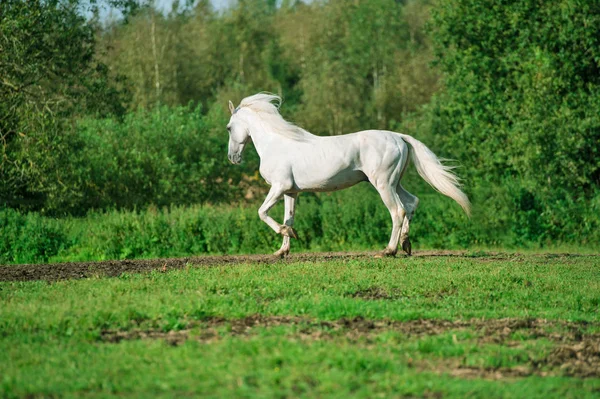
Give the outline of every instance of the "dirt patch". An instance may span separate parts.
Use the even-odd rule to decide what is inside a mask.
[[[550,375],[550,373],[536,373],[534,369],[529,365],[522,365],[510,368],[506,367],[493,368],[468,366],[464,365],[461,358],[455,358],[453,359],[439,359],[415,362],[408,363],[409,365],[416,368],[421,371],[426,371],[438,374],[446,374],[454,377],[466,379],[476,379],[499,380],[527,377],[535,374],[542,376]]]
[[[217,266],[249,263],[256,264],[272,264],[280,262],[319,261],[333,259],[339,259],[346,260],[369,257],[370,253],[317,253],[313,254],[297,254],[281,260],[271,255],[202,256],[191,257],[142,260],[116,260],[96,262],[76,262],[48,264],[0,265],[0,281],[21,281],[42,280],[53,281],[67,279],[79,279],[99,276],[106,277],[118,276],[124,273],[140,273],[154,271],[164,272],[184,268],[188,265],[201,266]]]
[[[440,300],[457,293],[457,289],[453,286],[442,288],[441,290],[433,292],[429,292],[413,295],[404,294],[400,289],[395,288],[391,289],[387,289],[383,287],[376,286],[368,287],[368,288],[346,293],[346,297],[356,298],[366,300],[388,300],[409,299],[415,296],[422,296],[428,298],[433,298]]]
[[[170,344],[175,345],[180,344],[188,339],[193,338],[203,342],[212,342],[220,337],[220,332],[217,330],[223,327],[228,327],[227,334],[233,336],[242,336],[249,335],[254,327],[260,327],[266,328],[281,325],[296,325],[304,322],[307,320],[297,317],[275,316],[252,315],[237,319],[227,319],[220,317],[210,317],[201,321],[194,321],[186,322],[186,329],[165,331],[158,329],[144,329],[146,330],[134,329],[125,331],[108,329],[101,331],[100,339],[106,342],[117,343],[123,340],[150,339],[164,339]],[[194,330],[198,331],[200,335],[191,337]]]
[[[518,341],[514,339],[513,334],[517,333],[523,338],[529,340],[545,338],[558,344],[547,357],[539,359],[530,358],[526,364],[513,367],[499,367],[495,368],[466,366],[461,363],[461,359],[454,359],[442,362],[420,364],[421,368],[462,378],[483,378],[492,380],[523,377],[533,375],[545,376],[554,375],[561,375],[582,378],[600,378],[600,332],[586,333],[587,329],[592,326],[597,327],[600,323],[551,321],[543,319],[495,319],[490,320],[471,320],[469,327],[476,330],[478,335],[477,342],[481,344],[496,344],[508,346],[518,346],[522,345],[522,339]]]
[[[592,338],[588,336],[583,338],[581,342],[571,345],[561,345],[554,349],[550,355],[535,364],[535,366],[541,368],[549,366],[552,367],[557,367],[566,375],[582,377],[600,377],[600,340],[597,336]]]
[[[428,320],[397,321],[385,320],[369,320],[361,317],[344,318],[334,321],[319,321],[298,317],[253,315],[238,319],[229,319],[214,317],[199,321],[188,322],[185,330],[164,331],[155,329],[120,331],[116,330],[102,330],[100,338],[103,342],[117,343],[123,340],[146,339],[162,339],[169,344],[178,345],[190,339],[206,343],[214,342],[225,336],[250,337],[256,327],[267,328],[283,325],[294,325],[298,327],[289,337],[290,339],[311,340],[328,340],[340,336],[352,340],[369,341],[375,334],[385,331],[398,331],[410,337],[437,335],[450,331],[470,329],[476,334],[475,341],[481,344],[496,344],[511,345],[516,343],[512,335],[517,332],[529,339],[546,338],[558,344],[549,355],[541,359],[530,359],[526,364],[509,368],[472,367],[464,365],[461,358],[421,362],[417,364],[408,364],[423,370],[443,373],[462,378],[502,379],[523,377],[531,375],[563,375],[584,378],[600,378],[600,333],[585,333],[592,324],[585,322],[574,322],[552,321],[541,319],[474,319],[466,321]]]
[[[163,331],[159,329],[133,330],[122,331],[118,330],[101,330],[101,340],[108,342],[118,342],[129,339],[164,339],[172,343],[180,343],[189,338],[197,339],[201,341],[210,341],[220,334],[218,328],[227,327],[226,335],[237,336],[251,336],[255,327],[268,328],[281,325],[295,325],[299,328],[296,334],[302,338],[321,339],[329,339],[340,334],[352,338],[368,337],[379,332],[392,330],[401,332],[410,336],[419,336],[440,334],[451,329],[464,328],[470,324],[466,322],[454,322],[442,320],[417,320],[404,322],[385,320],[369,320],[361,317],[349,318],[344,318],[334,321],[319,321],[298,317],[253,315],[238,319],[227,319],[219,317],[213,317],[200,321],[191,321],[186,323],[186,329],[174,331]],[[191,336],[194,330],[201,331],[199,336]]]
[[[189,330],[173,330],[169,331],[151,330],[114,331],[109,330],[105,330],[101,332],[101,339],[105,342],[114,343],[118,343],[124,340],[155,339],[163,339],[169,344],[174,346],[184,343],[189,337]]]
[[[531,375],[546,376],[560,375],[581,378],[600,378],[600,335],[592,335],[583,337],[581,342],[574,344],[560,344],[554,348],[550,354],[540,359],[530,359],[525,364],[513,367],[474,367],[461,364],[462,359],[449,359],[451,360],[421,362],[416,366],[420,369],[467,379],[480,378],[496,380],[511,378],[526,377]]]
[[[349,297],[370,300],[394,300],[398,299],[402,297],[400,290],[393,290],[389,291],[382,287],[367,287],[369,288],[359,290],[354,292],[350,292],[345,295]]]
[[[307,253],[293,254],[283,260],[272,255],[241,255],[201,256],[177,258],[126,260],[113,260],[97,262],[76,262],[45,264],[0,265],[0,281],[23,281],[42,280],[53,281],[67,279],[77,279],[101,276],[111,277],[118,276],[124,273],[138,273],[154,271],[166,271],[184,268],[188,265],[206,267],[249,263],[254,264],[266,264],[304,262],[316,262],[334,260],[373,259],[378,252],[326,252],[322,253]],[[428,256],[462,256],[466,251],[422,251],[413,255],[417,257]],[[397,256],[398,261],[402,260],[404,256]]]
[[[514,378],[531,376],[531,375],[536,374],[529,366],[518,366],[510,368],[483,368],[459,366],[457,367],[448,367],[448,369],[443,371],[454,377],[470,379],[486,379],[497,380]]]
[[[331,260],[341,261],[359,259],[367,259],[376,260],[375,256],[381,252],[340,252],[306,253],[294,254],[282,260],[272,255],[242,255],[200,256],[176,258],[125,260],[113,260],[97,262],[74,262],[45,264],[0,265],[0,281],[28,281],[39,280],[54,281],[68,279],[78,279],[94,277],[114,277],[126,273],[141,273],[153,271],[159,271],[163,272],[184,268],[189,265],[203,267],[242,264],[246,263],[255,264],[266,264],[304,262],[319,262]],[[475,255],[466,251],[421,251],[413,253],[413,257],[451,257],[471,259],[480,262],[485,262],[520,258],[518,254],[511,254],[496,252],[475,253]],[[526,255],[530,257],[535,256],[541,259],[558,258],[577,256],[600,256],[596,255],[543,254],[541,255]],[[379,294],[366,292],[363,297],[368,298]],[[396,259],[400,262],[407,258],[400,254]]]

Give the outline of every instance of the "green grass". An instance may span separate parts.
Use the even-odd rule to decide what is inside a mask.
[[[180,397],[184,396],[291,397],[591,397],[600,395],[600,378],[575,378],[558,367],[542,366],[529,376],[509,376],[496,381],[489,375],[452,376],[457,366],[486,372],[528,368],[549,355],[560,344],[547,337],[536,337],[525,330],[513,331],[504,341],[483,340],[486,332],[472,326],[422,334],[409,334],[390,327],[361,333],[321,326],[320,322],[356,318],[404,321],[423,319],[457,320],[514,318],[559,320],[548,332],[569,333],[561,322],[589,322],[580,326],[584,334],[599,334],[600,278],[599,256],[507,255],[494,258],[477,253],[470,257],[401,258],[264,265],[242,265],[201,268],[191,266],[183,270],[55,282],[0,282],[0,397]],[[114,344],[101,339],[106,332],[149,331],[186,333],[189,338],[174,346],[164,339],[126,339]],[[299,322],[258,326],[236,334],[230,321],[257,314],[268,316],[300,316]],[[371,299],[356,295],[377,291],[384,299]],[[217,326],[208,325],[216,317],[226,319]],[[215,335],[209,340],[202,338],[209,329]]]

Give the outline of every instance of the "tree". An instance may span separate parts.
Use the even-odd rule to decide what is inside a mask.
[[[431,94],[436,88],[437,74],[428,64],[431,58],[428,41],[423,37],[424,23],[427,19],[428,9],[426,2],[410,1],[405,4],[391,0],[359,1],[332,1],[293,8],[284,15],[280,32],[288,49],[284,54],[290,60],[299,59],[300,80],[298,84],[302,94],[302,102],[296,118],[309,129],[319,133],[338,134],[365,128],[390,128],[393,120],[401,120],[404,113],[412,112],[428,101]]]
[[[0,204],[38,208],[42,207],[47,199],[63,196],[70,190],[62,181],[67,172],[61,164],[68,133],[66,121],[73,116],[89,113],[102,115],[123,113],[124,93],[109,75],[106,66],[95,61],[94,28],[80,13],[78,0],[61,1],[57,0],[4,0],[0,5]]]
[[[535,235],[544,231],[551,237],[560,236],[568,220],[576,220],[578,213],[571,211],[596,194],[600,185],[600,40],[597,27],[600,23],[600,3],[565,0],[553,2],[523,1],[506,1],[444,0],[436,6],[432,25],[437,57],[444,74],[445,91],[436,98],[430,112],[433,127],[446,151],[464,164],[464,174],[473,185],[510,187],[504,202],[513,204],[510,212],[524,219],[517,221],[526,234]]]

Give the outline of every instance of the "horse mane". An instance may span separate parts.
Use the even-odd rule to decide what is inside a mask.
[[[254,111],[260,118],[264,128],[268,128],[272,132],[296,141],[307,141],[316,136],[307,131],[285,120],[278,111],[282,101],[280,96],[268,93],[260,93],[244,98],[241,102],[236,111],[243,108]]]

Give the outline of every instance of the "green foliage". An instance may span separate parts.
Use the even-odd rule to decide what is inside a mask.
[[[79,1],[37,0],[24,2],[19,0],[7,0],[0,3],[0,206],[5,205],[27,209],[39,209],[44,207],[46,200],[58,196],[68,195],[72,188],[61,182],[68,177],[68,166],[64,161],[69,117],[85,113],[102,114],[121,114],[124,110],[122,104],[124,97],[110,76],[106,66],[95,61],[94,28],[78,10]]]
[[[401,119],[403,113],[413,111],[421,104],[429,99],[429,95],[419,96],[418,91],[431,92],[435,86],[435,72],[425,67],[429,53],[428,44],[413,34],[421,29],[419,17],[428,14],[427,2],[419,2],[418,13],[414,2],[408,2],[405,6],[391,0],[355,2],[331,1],[317,5],[310,11],[313,17],[308,26],[306,36],[307,45],[290,54],[289,58],[301,56],[304,60],[300,66],[301,78],[298,84],[302,91],[302,100],[297,117],[308,129],[325,134],[340,134],[367,128],[389,128],[389,121]],[[306,12],[301,7],[299,11],[291,12],[283,18],[296,18]],[[296,35],[295,31],[287,31],[281,35]]]
[[[275,91],[279,85],[274,76],[283,79],[284,69],[277,58],[277,38],[273,28],[273,15],[276,11],[275,3],[256,0],[241,1],[221,14],[215,12],[207,0],[198,2],[192,9],[173,10],[169,15],[164,15],[151,7],[146,7],[125,23],[115,21],[100,32],[100,46],[102,50],[102,59],[114,70],[125,74],[132,84],[133,101],[130,108],[157,106],[161,104],[180,105],[190,102],[200,103],[207,108],[215,101],[215,95],[222,91],[240,98],[248,93],[268,89]]]
[[[22,216],[11,210],[4,211],[0,225],[3,231],[1,245],[1,263],[75,261],[188,256],[206,254],[272,253],[281,246],[281,238],[259,219],[257,214],[258,204],[244,205],[211,205],[182,207],[150,207],[143,211],[123,211],[91,212],[84,218],[62,218],[57,220],[33,214]],[[422,200],[411,225],[411,239],[415,249],[512,248],[554,248],[567,244],[593,249],[600,239],[597,213],[600,209],[600,197],[595,198],[592,207],[581,208],[582,203],[560,204],[578,216],[569,220],[568,230],[554,232],[548,225],[540,224],[535,216],[535,209],[530,213],[510,213],[513,204],[506,202],[504,208],[475,207],[472,220],[468,220],[458,205],[430,189],[417,191]],[[349,190],[330,194],[302,194],[299,198],[295,222],[300,239],[292,241],[292,251],[327,251],[382,250],[389,239],[391,222],[389,214],[375,190],[366,183]],[[498,190],[490,201],[491,205],[502,203],[498,198],[511,199],[508,192]],[[270,213],[278,220],[283,216],[283,204],[279,204]],[[501,215],[490,219],[490,213]]]
[[[7,263],[11,262],[22,263],[37,263],[44,262],[56,255],[64,248],[66,248],[70,245],[64,232],[63,225],[55,220],[45,218],[33,213],[23,215],[11,209],[0,210],[0,225],[2,229],[0,236],[0,263]]]
[[[446,0],[433,3],[425,0],[328,1],[318,2],[242,0],[217,13],[206,0],[178,5],[165,14],[131,0],[108,0],[125,11],[126,18],[102,21],[81,15],[85,4],[77,0],[23,1],[9,0],[0,2],[0,206],[49,215],[114,215],[115,239],[87,243],[79,256],[75,237],[63,249],[76,258],[131,257],[208,252],[265,252],[273,249],[274,235],[258,221],[246,198],[259,200],[265,187],[258,175],[258,157],[248,148],[244,167],[232,167],[226,163],[226,102],[263,90],[278,92],[285,97],[284,116],[319,134],[337,134],[367,128],[388,128],[413,134],[441,156],[456,159],[462,167],[458,171],[475,206],[473,219],[467,223],[450,201],[433,193],[421,182],[406,185],[422,199],[412,230],[415,244],[430,247],[506,246],[543,247],[575,242],[589,247],[600,243],[600,153],[600,40],[596,28],[600,23],[600,8],[596,3],[562,0],[558,2]],[[387,241],[389,217],[373,190],[362,188],[342,194],[302,195],[297,224],[306,241],[295,245],[304,249],[378,248]],[[191,224],[171,229],[170,211],[193,215]],[[438,68],[443,74],[443,89],[430,101],[438,87]],[[183,238],[188,228],[197,233],[200,241]],[[143,224],[127,224],[145,214]],[[430,32],[424,31],[431,10]],[[39,261],[53,255],[31,255]],[[99,249],[108,241],[112,249]]]
[[[222,116],[216,116],[217,123],[211,117],[203,116],[199,107],[186,106],[170,108],[160,107],[150,111],[139,110],[129,114],[121,121],[114,119],[83,119],[78,124],[69,162],[75,170],[72,184],[80,188],[77,197],[73,199],[72,213],[78,209],[143,208],[150,204],[158,206],[193,204],[226,201],[242,195],[238,187],[241,170],[229,166],[226,155],[227,135],[220,129],[213,129],[213,123],[222,126],[227,122]]]
[[[146,208],[150,203],[157,206],[198,204],[206,202],[222,202],[242,198],[247,184],[242,182],[242,168],[232,168],[227,161],[227,134],[222,128],[228,119],[219,110],[203,116],[199,107],[186,106],[169,108],[161,107],[148,111],[142,109],[130,113],[121,120],[117,118],[82,118],[73,126],[59,133],[52,121],[48,130],[43,132],[37,141],[26,139],[20,141],[18,146],[21,159],[30,163],[28,172],[30,176],[36,176],[36,185],[30,185],[29,190],[39,196],[31,194],[17,203],[21,209],[37,209],[46,214],[61,215],[65,214],[82,215],[91,209],[123,209]],[[256,156],[249,155],[245,166],[256,168]],[[54,151],[53,156],[46,156],[52,147]],[[44,167],[37,168],[38,160]]]
[[[439,2],[431,24],[438,62],[444,74],[445,91],[437,96],[425,114],[432,129],[429,133],[443,150],[464,165],[461,174],[468,179],[467,190],[475,194],[474,202],[485,201],[491,207],[504,209],[503,213],[489,213],[490,218],[505,218],[510,214],[506,228],[512,229],[521,242],[530,241],[545,242],[574,237],[589,224],[587,209],[596,207],[600,182],[600,55],[600,39],[596,28],[600,22],[600,5],[568,0],[553,2],[509,1],[500,3],[492,1],[451,0]],[[495,187],[504,186],[505,194],[498,198]]]
[[[600,39],[595,28],[600,22],[600,5],[590,3],[580,7],[578,2],[566,0],[539,5],[533,2],[483,3],[474,1],[448,1],[438,8],[433,21],[439,59],[445,73],[447,96],[439,105],[442,121],[448,123],[447,147],[454,146],[456,155],[464,156],[472,176],[489,175],[489,169],[495,169],[494,179],[517,176],[543,194],[561,188],[569,191],[588,190],[600,183],[600,167],[597,144],[600,139],[600,119],[596,111],[600,108]]]
[[[276,1],[243,0],[220,13],[215,12],[207,1],[202,1],[192,8],[177,9],[165,16],[150,8],[124,23],[115,21],[100,33],[102,58],[113,70],[125,74],[132,83],[133,96],[132,107],[185,104],[189,101],[200,102],[208,109],[216,102],[221,108],[230,100],[238,101],[249,94],[265,90],[282,94],[286,101],[286,111],[300,124],[321,134],[338,134],[360,128],[387,127],[391,120],[398,120],[428,100],[436,85],[437,73],[426,65],[432,59],[429,41],[422,29],[429,13],[428,1],[397,2],[390,0],[348,2],[336,1],[306,3],[293,1],[276,6]]]

